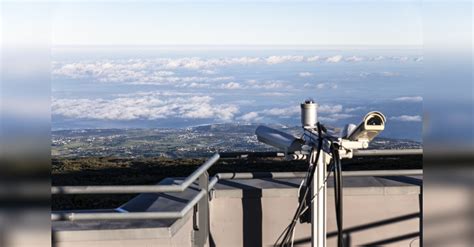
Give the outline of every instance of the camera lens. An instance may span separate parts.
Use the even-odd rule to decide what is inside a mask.
[[[370,117],[367,121],[367,125],[382,125],[383,121],[381,117],[379,116],[374,116]]]

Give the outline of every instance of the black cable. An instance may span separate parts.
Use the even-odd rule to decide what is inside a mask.
[[[335,198],[336,216],[336,220],[338,231],[338,247],[344,247],[343,232],[343,201],[342,172],[341,161],[339,155],[339,148],[337,144],[333,144],[331,147],[331,151],[333,156],[333,161],[335,165],[334,168],[334,183],[335,195],[334,193]]]
[[[338,247],[342,247],[346,245],[344,244],[343,231],[343,202],[342,169],[341,160],[339,154],[339,148],[337,144],[333,143],[332,142],[330,151],[333,157],[331,161],[331,166],[324,182],[326,182],[331,172],[333,172],[335,195],[334,193],[335,198],[336,216],[336,221],[338,232]],[[314,194],[310,201],[311,203],[316,196]],[[308,208],[311,205],[307,205]],[[305,208],[303,211],[307,209]]]
[[[339,224],[338,235],[340,246],[341,247],[345,246],[344,242],[343,233],[343,187],[342,168],[341,160],[340,160],[338,151],[336,151],[338,155],[337,154],[338,168],[338,178],[339,186],[338,184],[339,192],[339,218],[340,222]]]
[[[311,189],[309,186],[305,186],[304,189],[302,201],[300,202],[292,220],[289,227],[288,227],[284,237],[281,245],[279,246],[290,246],[293,233],[299,218],[303,209],[306,204],[306,199]],[[314,178],[314,174],[317,164],[316,162],[309,170],[309,174],[307,182],[311,183],[312,179]],[[316,160],[318,160],[321,152],[321,150],[318,146],[318,150],[316,154]]]
[[[338,246],[340,247],[339,244],[339,210],[338,212],[339,204],[338,184],[338,164],[336,159],[336,155],[334,149],[335,149],[333,145],[331,148],[331,152],[333,157],[332,161],[334,162],[334,174],[333,178],[334,188],[335,193],[334,194],[335,206],[336,220],[336,224],[338,231]]]
[[[318,143],[316,155],[316,162],[309,167],[307,177],[306,184],[304,187],[303,197],[301,202],[300,202],[291,222],[289,226],[285,229],[284,234],[282,241],[278,246],[289,246],[291,243],[292,236],[297,222],[306,203],[306,199],[308,194],[310,190],[310,185],[314,177],[314,175],[320,155],[322,150],[323,140],[322,132],[324,128],[318,121],[317,125],[318,135]],[[313,148],[310,153],[313,154],[314,150]],[[310,154],[310,159],[312,158]],[[278,241],[280,239],[277,239],[277,243]],[[311,164],[311,159],[310,162]]]

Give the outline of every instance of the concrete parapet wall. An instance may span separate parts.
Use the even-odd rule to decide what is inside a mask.
[[[215,195],[211,202],[211,233],[215,246],[265,246],[274,245],[279,236],[289,224],[297,207],[297,187],[300,181],[295,179],[275,180],[247,180],[223,181],[216,187]],[[348,233],[351,246],[370,245],[419,246],[419,240],[420,187],[421,181],[414,178],[384,178],[360,177],[358,178],[345,178],[344,201],[344,228]],[[336,231],[333,190],[329,187],[328,194],[328,224],[328,246],[336,246]],[[310,246],[311,228],[310,224],[298,224],[296,229],[295,242],[300,246]]]
[[[210,211],[210,246],[265,246],[272,245],[290,222],[296,208],[298,187],[302,179],[243,179],[241,180],[221,180],[211,192]],[[350,238],[351,245],[373,245],[418,246],[420,205],[421,177],[344,177],[344,228]],[[68,247],[91,246],[192,246],[193,226],[193,214],[192,209],[183,219],[173,220],[115,221],[53,222],[53,246]],[[141,211],[172,211],[179,210],[197,193],[197,189],[192,187],[183,193],[142,194],[120,208],[130,212]],[[332,180],[328,179],[328,241],[329,246],[336,246],[336,233]],[[296,229],[295,242],[296,246],[310,246],[310,224],[299,224]],[[168,179],[165,183],[174,183],[178,180]]]

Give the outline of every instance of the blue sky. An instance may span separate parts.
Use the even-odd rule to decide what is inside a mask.
[[[465,52],[466,47],[471,47],[470,36],[466,39],[466,30],[471,30],[472,5],[449,1],[301,1],[63,1],[39,1],[39,5],[6,0],[2,5],[2,43],[6,51],[14,51],[7,65],[9,75],[20,75],[10,86],[18,85],[19,80],[31,83],[30,78],[38,78],[33,70],[23,73],[26,68],[36,68],[36,58],[47,62],[41,67],[51,68],[52,78],[51,89],[53,101],[53,127],[164,126],[180,124],[191,125],[203,122],[256,120],[261,121],[292,122],[284,118],[274,118],[280,109],[297,119],[293,106],[306,97],[313,97],[326,106],[326,119],[336,124],[349,121],[357,121],[366,110],[381,107],[398,126],[392,127],[398,135],[409,125],[416,125],[416,133],[407,136],[419,138],[422,115],[421,100],[447,81],[452,85],[462,84],[465,80],[454,80],[461,72],[442,80],[428,80],[423,74],[434,75],[438,64],[430,68],[422,67],[429,51],[445,61],[454,61],[466,76],[471,68]],[[185,96],[194,98],[202,111],[200,115],[176,101]],[[25,48],[52,48],[52,54],[46,49],[37,56],[25,56]],[[172,104],[181,112],[165,115],[160,113]],[[470,98],[469,91],[456,91],[456,87],[449,87],[445,90]],[[137,101],[143,108],[132,108]],[[22,92],[28,85],[17,89]],[[152,101],[140,101],[141,97]]]
[[[53,54],[53,127],[60,128],[93,127],[182,127],[214,122],[264,122],[298,124],[298,102],[309,97],[316,98],[321,105],[321,119],[338,126],[348,121],[357,122],[367,110],[386,110],[394,124],[391,136],[419,139],[421,122],[421,84],[416,82],[418,74],[416,68],[420,67],[422,39],[421,3],[417,1],[408,2],[296,1],[150,1],[134,2],[122,1],[118,2],[55,4],[52,9],[52,43],[55,47]],[[381,90],[390,88],[390,92],[381,95]],[[403,131],[408,125],[414,131]]]
[[[76,3],[54,4],[53,9],[53,44],[58,45],[205,45],[213,44],[224,45],[422,45],[421,1],[388,2],[379,1],[367,2],[342,1],[336,2],[319,1],[311,2],[288,1],[268,2],[214,1],[187,1],[169,2],[163,1],[127,2],[119,3]]]

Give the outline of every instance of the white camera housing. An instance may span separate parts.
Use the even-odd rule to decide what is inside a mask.
[[[349,125],[345,127],[343,139],[344,137],[352,141],[356,141],[369,142],[371,141],[384,130],[385,126],[386,119],[384,115],[377,111],[372,111],[367,114],[362,121],[358,126],[354,128],[354,125]]]
[[[301,150],[302,144],[302,140],[290,134],[271,128],[264,126],[259,126],[255,132],[259,141],[269,145],[277,148],[285,152],[286,154]]]

